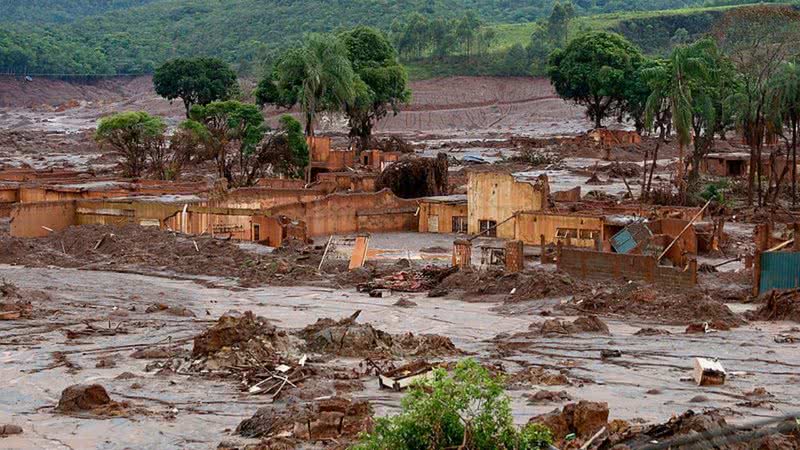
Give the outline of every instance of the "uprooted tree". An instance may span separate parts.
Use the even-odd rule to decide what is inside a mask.
[[[470,450],[506,449],[511,450],[536,450],[546,448],[552,444],[552,434],[548,429],[538,424],[530,424],[520,429],[514,426],[509,397],[505,394],[502,379],[493,376],[471,358],[458,362],[451,375],[443,369],[436,369],[432,377],[412,386],[410,392],[402,399],[402,412],[396,416],[377,419],[374,431],[361,436],[360,442],[351,448],[355,450],[415,450],[456,448]]]

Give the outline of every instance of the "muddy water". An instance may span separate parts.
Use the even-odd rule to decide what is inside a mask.
[[[229,309],[250,310],[271,320],[279,327],[300,328],[322,317],[341,317],[361,308],[360,319],[388,332],[436,333],[449,336],[456,345],[486,362],[500,362],[511,372],[525,365],[569,368],[569,377],[590,381],[551,389],[566,390],[575,398],[610,402],[612,418],[662,420],[690,408],[729,407],[741,414],[733,420],[799,409],[797,394],[800,359],[797,345],[775,344],[772,336],[789,328],[791,324],[758,324],[730,332],[696,336],[685,336],[674,326],[670,337],[633,337],[641,324],[609,321],[613,336],[513,339],[527,347],[502,358],[496,356],[490,339],[501,332],[511,334],[526,331],[531,323],[544,321],[538,312],[551,308],[559,299],[515,305],[514,310],[497,308],[497,304],[408,296],[419,305],[408,310],[391,306],[400,295],[376,300],[355,292],[309,287],[263,288],[238,291],[205,287],[192,281],[118,273],[0,266],[0,276],[25,289],[45,289],[53,299],[35,307],[55,310],[35,320],[0,322],[0,423],[20,424],[26,433],[2,440],[3,448],[153,448],[210,448],[230,436],[237,423],[265,404],[265,398],[242,395],[235,381],[216,381],[180,375],[164,377],[145,372],[146,361],[129,358],[134,346],[187,341]],[[128,400],[151,414],[104,420],[81,419],[53,414],[52,408],[62,389],[74,383],[98,382],[106,386],[114,400]],[[689,376],[693,356],[716,356],[730,371],[742,372],[723,387],[701,388],[680,379]],[[368,390],[355,395],[372,400],[379,415],[397,410],[399,394],[378,391],[373,378],[364,378]],[[100,327],[121,323],[130,333],[66,340],[64,330],[81,330],[85,319]],[[738,407],[744,392],[763,385],[776,396],[773,410]],[[522,396],[527,391],[511,391],[516,420],[523,424],[531,415],[553,409],[557,404],[528,406]],[[186,307],[197,315],[193,318],[144,313],[145,307],[155,302]],[[69,361],[83,369],[71,371],[62,366],[53,368],[52,351],[64,351]],[[598,356],[603,348],[621,349],[623,358],[603,361]],[[115,359],[116,368],[95,369],[96,360],[105,356]],[[138,378],[127,380],[114,379],[122,372],[133,372]],[[701,404],[688,401],[699,393],[709,398]],[[645,394],[655,387],[663,392],[656,395]],[[133,382],[143,385],[141,389],[131,389]]]

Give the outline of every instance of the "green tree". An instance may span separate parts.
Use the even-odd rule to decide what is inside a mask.
[[[274,174],[282,175],[294,178],[303,178],[305,169],[309,163],[309,149],[304,136],[302,125],[290,115],[282,115],[279,120],[280,126],[274,133],[270,134],[268,140],[263,144],[260,156],[264,163],[264,168]]]
[[[554,4],[550,15],[547,22],[547,33],[550,43],[558,48],[562,47],[566,44],[570,22],[574,17],[576,13],[573,4],[568,0],[563,3],[558,1]]]
[[[734,9],[726,13],[714,28],[713,33],[723,51],[729,56],[740,75],[740,82],[736,93],[730,97],[731,111],[734,111],[736,122],[750,148],[750,170],[748,176],[748,204],[752,204],[754,197],[754,188],[757,192],[758,206],[764,206],[762,184],[762,150],[768,131],[770,91],[770,83],[783,62],[797,54],[796,42],[800,39],[800,12],[789,6],[775,6],[761,5]]]
[[[342,33],[338,36],[347,50],[348,57],[355,72],[354,95],[352,99],[345,103],[345,111],[349,119],[350,137],[358,140],[360,150],[367,149],[374,125],[390,112],[397,115],[400,104],[410,101],[411,95],[408,85],[408,77],[404,68],[398,64],[395,49],[384,35],[375,29],[361,26]]]
[[[302,48],[290,49],[281,56],[274,69],[260,82],[256,92],[256,98],[259,105],[271,104],[282,107],[300,106],[306,119],[305,131],[307,136],[314,136],[314,123],[318,113],[330,111],[341,111],[346,103],[352,101],[354,96],[354,73],[348,55],[347,49],[341,41],[332,36],[320,35],[311,35]]]
[[[597,128],[601,128],[603,119],[614,113],[624,101],[626,80],[634,76],[637,69],[644,59],[641,52],[626,39],[616,34],[603,32],[590,32],[573,39],[563,50],[554,50],[549,59],[548,74],[557,93],[564,99],[572,100],[577,104],[586,106],[588,117],[593,120]]]
[[[128,177],[137,178],[143,174],[147,167],[148,157],[155,148],[163,145],[163,135],[166,127],[162,119],[152,116],[145,112],[122,112],[103,118],[99,122],[94,138],[102,145],[108,146],[117,152],[122,156],[122,164],[124,176]]]
[[[770,83],[769,94],[768,114],[772,131],[783,138],[791,154],[791,178],[792,206],[795,207],[797,203],[797,157],[798,135],[800,131],[800,65],[795,62],[785,62],[776,73]],[[780,183],[776,183],[775,196],[777,198]]]
[[[205,132],[201,139],[206,148],[206,154],[215,160],[219,176],[225,178],[231,186],[252,186],[262,174],[263,160],[259,158],[259,147],[266,131],[263,117],[259,109],[253,105],[231,100],[212,102],[207,105],[194,105],[190,113],[191,119],[203,125]],[[184,128],[197,130],[196,126],[188,125]]]
[[[725,121],[720,119],[724,114],[726,99],[733,93],[735,73],[732,64],[718,49],[713,40],[703,39],[689,46],[680,46],[674,49],[668,61],[642,70],[643,77],[648,81],[651,91],[646,103],[645,121],[650,129],[657,124],[658,116],[662,113],[664,106],[668,105],[673,128],[677,136],[679,147],[679,159],[676,178],[681,194],[685,193],[687,186],[684,181],[685,157],[685,148],[693,144],[691,171],[689,175],[689,186],[695,187],[699,176],[699,167],[702,160],[713,147],[714,136],[718,133],[724,133]]]
[[[504,390],[502,380],[491,376],[487,370],[471,359],[460,361],[450,376],[444,369],[437,369],[432,378],[413,386],[402,401],[402,412],[397,416],[378,419],[374,431],[361,437],[361,442],[353,446],[353,450],[419,450],[457,448],[476,450],[506,449],[511,450],[536,450],[548,447],[552,442],[552,435],[546,428],[535,424],[518,429],[514,426],[509,399]]]
[[[180,98],[186,110],[186,117],[189,117],[189,112],[193,105],[206,105],[217,100],[228,100],[239,91],[239,86],[236,80],[236,75],[227,64],[216,58],[178,58],[166,62],[157,68],[153,76],[153,83],[157,94],[171,101]]]

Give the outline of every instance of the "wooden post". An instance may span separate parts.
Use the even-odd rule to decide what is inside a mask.
[[[471,261],[472,257],[471,253],[472,243],[468,240],[456,240],[454,242],[452,263],[454,267],[458,267],[461,270],[471,270]]]
[[[524,245],[523,241],[517,240],[507,242],[506,244],[505,267],[507,272],[514,273],[523,271],[524,267]]]
[[[793,235],[794,242],[793,249],[794,252],[800,252],[800,223],[797,222],[793,224],[794,237]]]
[[[540,236],[540,243],[541,249],[540,260],[541,264],[546,264],[549,262],[548,260],[545,241],[545,237],[542,233]]]

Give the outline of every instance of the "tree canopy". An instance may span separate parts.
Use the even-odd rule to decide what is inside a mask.
[[[187,118],[193,105],[206,105],[217,100],[226,100],[232,98],[238,91],[237,77],[234,71],[224,62],[216,58],[201,58],[179,58],[168,61],[156,69],[153,77],[153,81],[156,93],[165,98],[172,100],[179,98],[184,102]]]
[[[207,105],[193,105],[190,114],[191,119],[202,124],[207,132],[203,141],[207,149],[206,154],[215,160],[219,176],[225,178],[231,186],[241,186],[252,185],[260,175],[260,166],[257,159],[257,151],[266,131],[263,117],[260,110],[254,105],[231,100],[212,102]],[[186,129],[198,128],[195,126],[187,126]]]
[[[395,49],[384,35],[377,30],[362,26],[340,33],[338,37],[347,49],[347,54],[355,73],[353,98],[345,104],[345,111],[349,120],[351,138],[358,138],[361,150],[366,148],[375,124],[390,112],[397,114],[400,104],[410,101],[411,93],[408,87],[408,76],[405,69],[398,63]]]
[[[402,413],[388,418],[378,418],[374,431],[362,437],[361,442],[350,448],[357,450],[415,450],[457,448],[481,450],[503,449],[514,450],[537,450],[547,448],[552,442],[552,435],[548,429],[538,424],[530,424],[520,429],[514,426],[509,399],[504,390],[502,380],[491,376],[488,371],[473,360],[467,359],[458,363],[451,375],[443,369],[435,369],[433,377],[412,386],[402,401]]]
[[[96,140],[102,145],[107,145],[122,155],[122,163],[124,176],[135,178],[141,177],[147,166],[148,156],[154,146],[159,146],[163,144],[163,136],[166,126],[162,119],[151,115],[145,112],[123,112],[102,118],[99,122],[95,135]]]
[[[557,93],[563,98],[587,107],[587,116],[594,121],[596,127],[601,127],[603,120],[621,107],[625,99],[625,84],[634,77],[637,69],[642,63],[644,59],[640,51],[628,41],[619,35],[603,32],[590,32],[573,39],[563,50],[555,50],[549,58],[548,74]]]
[[[321,112],[342,110],[345,104],[352,101],[354,97],[354,74],[347,49],[340,40],[328,35],[311,35],[302,47],[293,48],[285,52],[278,60],[275,66],[260,83],[255,93],[257,102],[261,106],[269,104],[288,108],[298,104],[303,111],[306,121],[305,129],[308,136],[313,136],[316,116]]]

